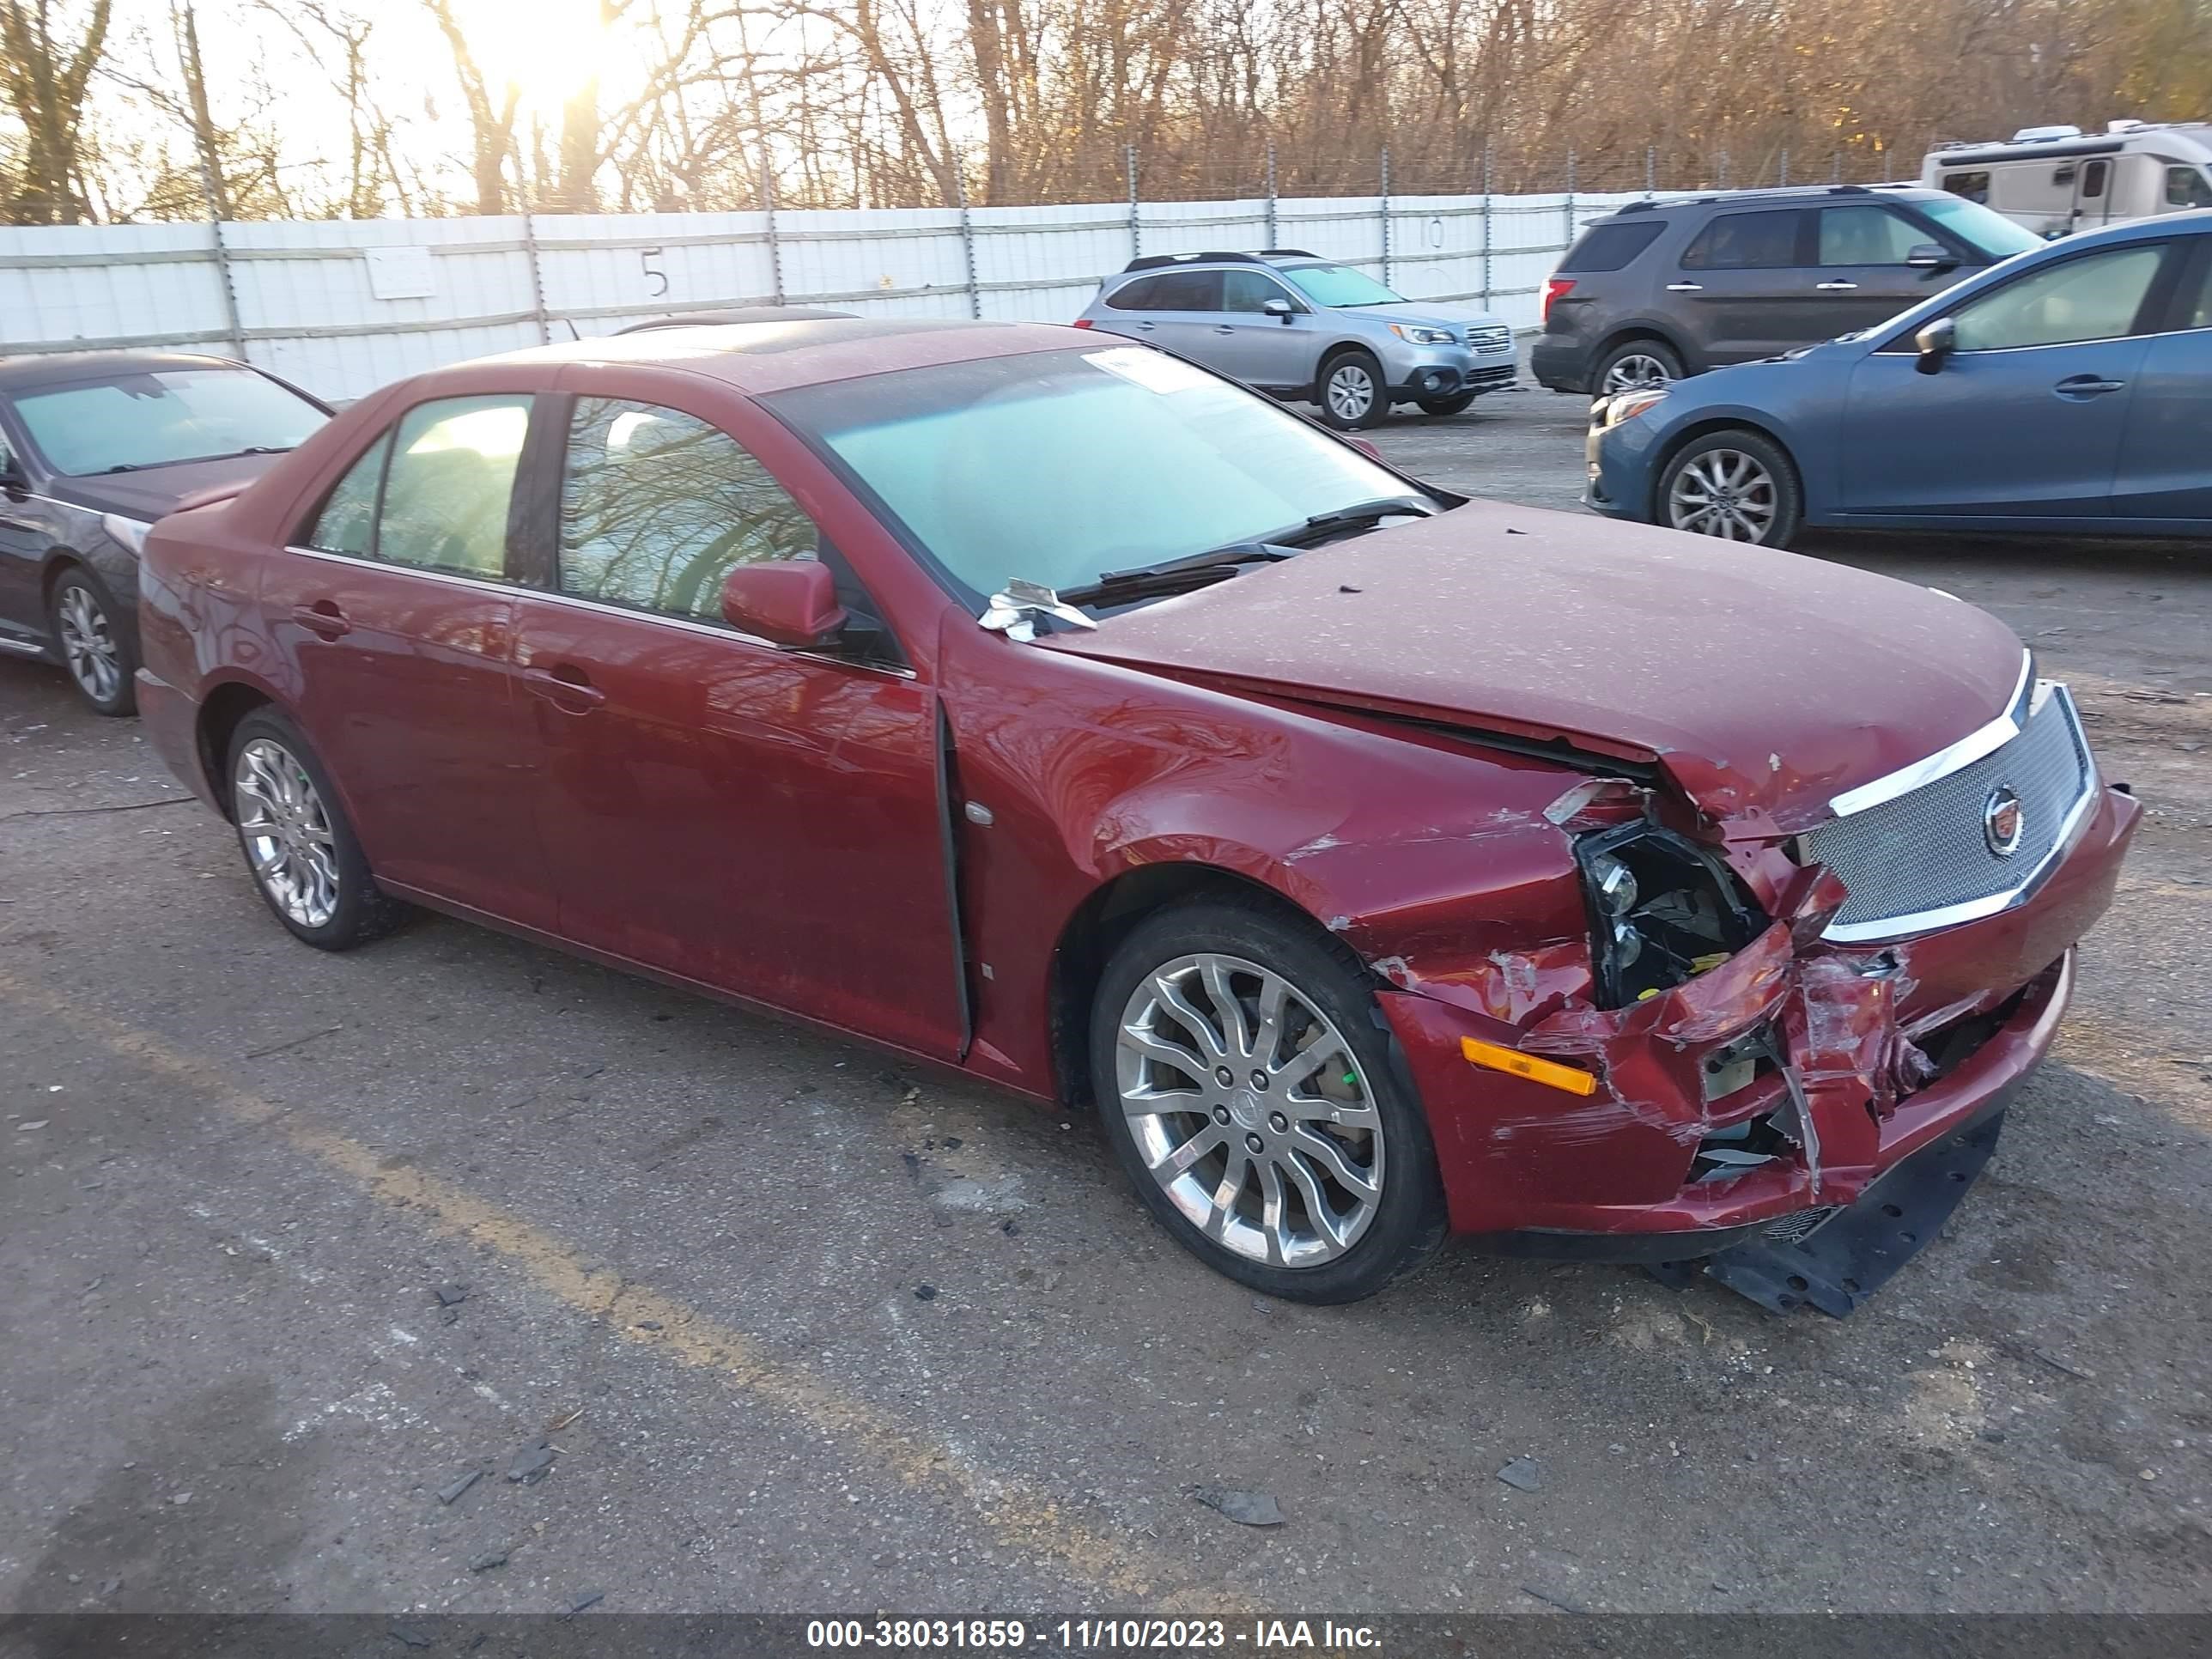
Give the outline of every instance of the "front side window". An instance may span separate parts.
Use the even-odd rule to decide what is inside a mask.
[[[392,439],[388,430],[346,473],[331,492],[307,536],[306,545],[321,550],[367,557],[374,555],[376,504]]]
[[[2201,168],[2185,166],[2172,166],[2166,168],[2163,201],[2167,206],[2184,210],[2212,207],[2212,185]]]
[[[1407,482],[1267,398],[1164,354],[1131,344],[1106,349],[1028,353],[876,374],[775,394],[767,400],[777,414],[832,453],[973,605],[1019,576],[1066,591],[1119,572],[1300,526],[1315,515],[1408,495]]]
[[[1947,192],[1973,203],[1985,204],[1989,202],[1990,191],[1990,173],[1984,170],[1951,173],[1945,176],[1942,187]]]
[[[1820,210],[1820,217],[1819,263],[1823,266],[1892,266],[1906,264],[1911,248],[1929,240],[1928,234],[1887,208],[1861,205]]]
[[[2164,258],[2165,243],[2127,246],[2052,264],[2023,276],[1966,306],[1955,316],[1955,347],[1961,351],[1991,350],[2087,342],[2128,336]]]
[[[723,585],[732,569],[750,562],[817,558],[819,536],[815,525],[752,455],[720,429],[695,416],[667,408],[612,398],[580,397],[572,417],[562,487],[559,581],[561,591],[580,598],[688,619],[720,622]]]
[[[247,368],[212,367],[105,374],[18,396],[15,406],[31,438],[56,471],[70,477],[121,472],[248,454],[282,453],[295,447],[329,418],[322,409],[276,381]]]
[[[1288,303],[1291,300],[1279,283],[1263,273],[1248,269],[1223,271],[1223,310],[1247,313],[1263,313],[1267,301],[1279,299]]]
[[[1401,297],[1382,283],[1352,267],[1329,264],[1285,267],[1281,273],[1316,307],[1338,308],[1401,303]]]
[[[1722,215],[1711,221],[1684,252],[1680,262],[1684,269],[1769,269],[1793,267],[1797,262],[1797,240],[1802,213],[1796,210]]]
[[[397,428],[384,487],[374,553],[379,560],[483,578],[499,578],[504,574],[507,524],[514,482],[528,425],[532,400],[526,394],[445,398],[419,405],[404,416]]]

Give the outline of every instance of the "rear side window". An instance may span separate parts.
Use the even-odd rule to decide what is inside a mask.
[[[1683,268],[1717,270],[1787,268],[1798,264],[1797,242],[1802,213],[1793,210],[1729,214],[1717,216],[1701,231],[1685,251],[1680,262]]]
[[[1222,308],[1222,274],[1218,270],[1176,270],[1158,277],[1158,291],[1152,303],[1152,308],[1169,311],[1217,311]]]
[[[474,576],[496,578],[504,573],[507,528],[514,481],[528,424],[532,399],[520,394],[442,399],[409,410],[397,428],[385,483],[374,553],[381,561]]]
[[[1992,350],[2102,340],[2129,335],[2164,257],[2166,244],[2156,243],[2120,248],[2048,265],[2014,280],[1963,308],[1956,317],[1956,347],[1962,351]]]
[[[577,400],[562,478],[559,571],[560,591],[580,598],[687,619],[720,622],[722,586],[732,570],[750,562],[817,558],[819,538],[815,525],[752,455],[726,433],[696,416],[661,406],[588,396]]]
[[[1664,226],[1654,219],[1633,222],[1605,223],[1589,228],[1571,250],[1559,269],[1564,274],[1585,274],[1613,271],[1625,268],[1656,240]]]

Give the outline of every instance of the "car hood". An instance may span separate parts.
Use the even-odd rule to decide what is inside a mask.
[[[281,455],[249,455],[179,463],[131,472],[53,478],[46,491],[56,498],[94,512],[112,513],[150,522],[175,509],[188,495],[207,499],[241,489],[264,475]]]
[[[2012,631],[1990,614],[1933,591],[1825,562],[1647,526],[1477,501],[1436,517],[1373,532],[1046,640],[1047,647],[1227,690],[1437,721],[1656,768],[1731,837],[1796,833],[1831,816],[1830,799],[1922,759],[2004,713],[2021,679],[2023,648]]]
[[[1489,313],[1445,304],[1416,302],[1334,307],[1340,314],[1378,319],[1386,322],[1465,328],[1470,325],[1500,323],[1501,319]]]

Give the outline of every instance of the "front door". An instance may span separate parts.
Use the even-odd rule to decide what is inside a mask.
[[[1316,374],[1315,328],[1310,307],[1271,273],[1255,267],[1222,270],[1222,309],[1214,320],[1207,361],[1211,366],[1250,386],[1273,389],[1308,388]],[[1269,315],[1263,307],[1271,301],[1279,301],[1295,307],[1290,316]]]
[[[529,761],[510,659],[518,594],[507,574],[511,490],[533,402],[526,394],[437,399],[410,409],[336,485],[301,545],[267,562],[260,594],[269,631],[289,669],[293,711],[335,779],[372,867],[380,878],[526,926],[550,927],[554,914],[523,783]]]
[[[720,588],[742,562],[834,557],[806,514],[735,437],[679,409],[590,393],[587,376],[568,414],[552,590],[522,599],[516,656],[538,773],[537,815],[560,900],[560,932],[574,941],[635,963],[933,1055],[955,1060],[964,1048],[964,996],[948,877],[936,696],[879,653],[842,658],[786,650],[733,630],[720,618]]]
[[[2141,242],[2040,265],[1962,304],[1954,315],[1956,348],[1933,374],[1923,374],[1909,339],[1892,342],[1856,363],[1849,384],[1842,444],[1842,505],[1849,514],[1871,515],[1967,515],[2027,519],[2099,519],[2106,515],[2133,386],[2148,344],[2139,326],[2166,254],[2166,244]]]
[[[2184,520],[2179,528],[2199,535],[2212,525],[2212,234],[2195,236],[2187,243],[2192,263],[2182,274],[2165,327],[2150,339],[2140,366],[2123,436],[2112,501],[2113,514],[2125,518]]]
[[[1856,204],[1822,208],[1818,214],[1817,269],[1811,274],[1819,337],[1825,337],[1878,326],[1959,279],[1956,266],[1941,272],[1907,263],[1912,248],[1926,244],[1946,245],[1936,234],[1887,205]]]

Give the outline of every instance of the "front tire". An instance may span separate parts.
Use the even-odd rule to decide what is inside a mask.
[[[1378,361],[1364,349],[1352,349],[1335,353],[1322,364],[1316,378],[1316,398],[1324,423],[1338,430],[1358,430],[1374,427],[1386,416],[1391,402]]]
[[[1778,444],[1747,428],[1728,428],[1698,438],[1672,459],[1662,476],[1656,492],[1656,522],[1693,533],[1773,548],[1786,547],[1802,523],[1802,495],[1793,463]]]
[[[97,713],[111,718],[134,714],[137,654],[118,605],[99,578],[84,568],[71,566],[54,580],[48,599],[49,636],[81,698]]]
[[[1469,390],[1443,397],[1416,398],[1415,402],[1424,413],[1434,417],[1448,417],[1462,412],[1473,404],[1478,394],[1474,391]]]
[[[404,915],[404,906],[380,892],[325,769],[296,727],[275,710],[262,708],[241,719],[233,734],[228,757],[231,811],[250,873],[264,902],[293,936],[318,949],[346,951],[390,931]]]
[[[1212,899],[1175,905],[1141,921],[1113,954],[1097,988],[1092,1014],[1091,1076],[1107,1134],[1145,1206],[1179,1243],[1221,1273],[1270,1295],[1318,1304],[1370,1297],[1434,1251],[1445,1233],[1444,1203],[1425,1119],[1398,1069],[1373,995],[1356,960],[1317,929],[1261,901]]]

